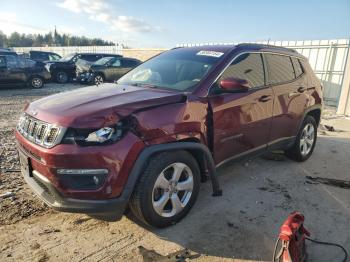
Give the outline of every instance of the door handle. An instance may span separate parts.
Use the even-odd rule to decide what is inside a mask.
[[[271,96],[269,95],[265,95],[261,96],[258,100],[260,102],[266,102],[270,100],[271,98]]]
[[[306,88],[304,87],[299,87],[298,90],[299,93],[302,93],[306,91]]]

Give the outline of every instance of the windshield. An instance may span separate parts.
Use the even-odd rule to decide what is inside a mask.
[[[142,85],[178,91],[192,91],[196,86],[207,74],[212,67],[217,64],[223,56],[224,53],[212,51],[201,51],[194,49],[179,48],[164,53],[151,59],[132,70],[120,79],[119,79],[118,84],[138,85]]]
[[[97,65],[104,65],[106,64],[114,58],[112,57],[105,57],[103,58],[102,58],[98,60],[93,64]]]
[[[69,54],[59,59],[59,61],[69,61],[76,55],[74,54]]]

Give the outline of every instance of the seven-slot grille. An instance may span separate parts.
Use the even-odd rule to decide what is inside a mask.
[[[38,120],[28,115],[24,114],[20,119],[16,129],[26,138],[34,143],[48,148],[52,147],[58,143],[60,133],[62,129],[54,125]]]

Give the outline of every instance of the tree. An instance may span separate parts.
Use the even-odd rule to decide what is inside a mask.
[[[0,47],[7,47],[7,37],[1,30],[0,33]]]
[[[109,46],[115,45],[113,42],[107,41],[97,38],[88,38],[84,36],[71,36],[67,34],[59,34],[55,29],[54,33],[50,32],[44,35],[38,34],[20,34],[16,32],[13,33],[8,37],[0,31],[0,47],[13,47],[48,46],[88,46],[95,45],[99,46],[106,45],[111,45]]]

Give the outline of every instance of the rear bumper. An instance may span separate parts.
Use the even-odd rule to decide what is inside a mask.
[[[123,194],[118,198],[102,200],[87,200],[81,199],[67,198],[61,195],[46,177],[36,171],[34,171],[29,175],[24,174],[24,178],[27,183],[31,188],[38,196],[41,200],[45,202],[48,206],[58,211],[64,212],[77,213],[85,213],[90,215],[94,215],[102,219],[107,220],[120,220],[124,213],[126,207],[128,203],[128,197],[123,196]]]

